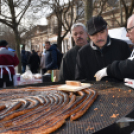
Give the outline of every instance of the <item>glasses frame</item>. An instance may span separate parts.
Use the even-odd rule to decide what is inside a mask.
[[[128,28],[126,28],[127,33],[131,31],[134,27],[133,25],[132,27]]]

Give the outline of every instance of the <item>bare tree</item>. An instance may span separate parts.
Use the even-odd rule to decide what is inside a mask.
[[[21,41],[19,31],[19,25],[21,21],[21,20],[26,12],[30,5],[32,0],[22,0],[24,1],[20,0],[1,0],[1,7],[0,18],[0,22],[10,27],[10,29],[11,27],[14,33],[16,42],[15,49],[16,49],[18,58],[20,59],[20,47],[19,47],[21,43]],[[19,66],[18,71],[21,72],[21,64],[19,64]]]
[[[7,26],[3,24],[1,24],[0,27],[0,32],[1,30],[0,36],[0,40],[5,40],[6,39],[9,44],[10,47],[15,48],[15,38],[13,30]]]
[[[110,19],[113,23],[117,23],[115,25],[116,28],[117,26],[120,27],[125,26],[126,28],[127,23],[127,19],[133,14],[134,4],[134,0],[94,0],[94,4],[93,9],[94,7],[94,13],[97,15],[101,15],[103,16],[105,14],[109,15],[111,17]]]
[[[89,19],[94,15],[97,15],[95,16],[99,15],[103,14],[102,13],[105,9],[106,4],[108,0],[83,0],[84,4],[85,15],[84,13],[85,17],[84,16],[85,20],[85,25]]]
[[[57,21],[57,26],[56,33],[58,37],[57,40],[58,47],[61,51],[61,45],[64,38],[70,30],[72,25],[73,24],[79,19],[80,19],[84,12],[83,7],[83,2],[78,0],[68,0],[67,4],[64,0],[60,1],[62,0],[45,1],[41,0],[42,4],[43,2],[45,6],[46,4],[46,2],[49,8],[53,13],[56,17]]]
[[[133,14],[134,6],[134,0],[121,0],[122,4],[124,8],[125,16],[125,20],[123,24],[126,28],[127,23],[127,19]]]
[[[83,0],[84,4],[85,9],[84,7],[85,11],[85,18],[84,16],[85,20],[85,25],[87,21],[92,17],[93,13],[93,0]]]
[[[94,0],[93,8],[96,13],[95,14],[99,16],[99,15],[103,14],[101,13],[104,12],[106,9],[106,5],[108,1],[109,0]]]

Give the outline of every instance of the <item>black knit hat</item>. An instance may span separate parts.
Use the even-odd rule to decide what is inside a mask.
[[[0,40],[0,47],[3,46],[7,46],[8,44],[6,40]]]
[[[93,17],[89,19],[87,23],[87,27],[89,35],[93,35],[97,33],[98,32],[102,31],[103,30],[107,27],[107,22],[100,16],[95,16],[97,17]]]

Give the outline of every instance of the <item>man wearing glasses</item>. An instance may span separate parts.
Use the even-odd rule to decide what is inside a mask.
[[[111,64],[104,68],[98,71],[95,75],[97,81],[100,81],[103,77],[108,76],[115,77],[119,79],[127,78],[125,80],[126,83],[124,84],[130,87],[134,88],[134,80],[131,79],[134,79],[134,48],[131,54],[131,58],[130,56],[128,59],[121,61],[115,61]],[[129,39],[133,42],[131,43],[134,43],[134,15],[130,16],[130,17],[127,22],[127,30],[126,28],[127,33],[126,36],[130,38]]]

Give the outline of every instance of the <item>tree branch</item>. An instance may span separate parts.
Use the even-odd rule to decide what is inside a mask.
[[[112,13],[113,17],[118,24],[120,26],[121,26],[119,22],[116,18],[114,12],[112,10]]]
[[[124,7],[125,13],[126,16],[128,13],[128,6],[127,8],[126,4],[124,0],[121,0],[122,3]]]
[[[104,0],[102,3],[100,12],[99,12],[98,16],[102,14],[103,8],[108,0]]]
[[[13,23],[10,21],[8,21],[4,19],[0,19],[0,23],[1,22],[6,25],[12,28],[13,28],[13,25],[10,25]]]
[[[68,18],[65,17],[68,17],[67,11],[69,14],[69,9],[71,6],[71,4],[69,0],[68,6],[64,12],[63,14],[64,18],[65,22],[64,20],[65,24],[66,24],[65,26],[64,23],[62,23],[65,30],[67,30],[66,26],[67,24],[67,27],[69,27],[69,22]]]
[[[31,0],[29,0],[23,11],[22,15],[21,15],[19,20],[18,20],[17,24],[19,24],[26,11],[30,5],[31,4]]]
[[[130,8],[129,12],[129,16],[133,13],[134,5],[134,0],[131,0]]]

